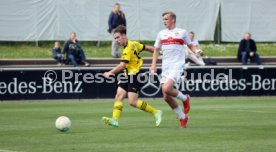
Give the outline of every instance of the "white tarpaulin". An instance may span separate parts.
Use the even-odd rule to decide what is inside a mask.
[[[161,15],[165,11],[169,10],[175,12],[177,16],[177,26],[186,30],[195,32],[199,40],[213,40],[215,27],[219,9],[219,0],[170,0],[166,1],[162,0],[119,0],[117,1],[111,0],[34,0],[0,0],[0,40],[5,41],[25,41],[48,40],[66,40],[71,32],[76,32],[80,40],[110,40],[111,36],[107,31],[107,23],[108,17],[115,3],[117,2],[121,4],[121,9],[125,12],[127,21],[128,35],[129,39],[144,40],[155,40],[158,32],[164,28]]]
[[[249,32],[252,34],[252,38],[257,41],[276,41],[276,1],[274,0],[221,0],[221,23],[222,41],[235,42],[240,41],[244,37],[244,33]]]

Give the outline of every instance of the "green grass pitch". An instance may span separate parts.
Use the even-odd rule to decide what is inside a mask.
[[[101,116],[111,116],[113,102],[109,99],[85,100],[77,101],[79,100],[23,101],[6,101],[0,103],[0,152],[12,151],[23,152],[59,152],[63,151],[70,152],[89,152],[100,151],[104,152],[111,151],[141,152],[148,151],[165,151],[172,152],[176,151],[207,152],[271,152],[276,150],[276,97],[242,97],[240,98],[192,98],[191,102],[192,106],[189,114],[190,120],[186,129],[180,129],[178,120],[175,114],[162,99],[145,99],[147,102],[163,111],[163,120],[160,127],[155,127],[153,116],[149,114],[130,107],[125,101],[119,128],[112,128],[104,125],[101,121]],[[64,133],[55,129],[54,124],[56,118],[61,115],[68,116],[72,122],[72,127],[68,132]]]

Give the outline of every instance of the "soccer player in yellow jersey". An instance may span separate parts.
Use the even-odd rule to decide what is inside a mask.
[[[117,91],[113,108],[113,113],[112,118],[104,117],[102,119],[104,123],[113,127],[119,127],[118,121],[120,117],[123,107],[123,99],[128,95],[128,101],[130,105],[141,110],[151,113],[155,118],[155,125],[158,126],[160,125],[162,118],[162,111],[156,109],[151,106],[144,101],[138,99],[138,94],[140,90],[142,84],[139,82],[138,75],[140,71],[140,67],[142,66],[143,62],[142,58],[138,55],[144,50],[148,51],[153,53],[153,47],[147,46],[135,41],[131,41],[127,38],[125,26],[118,26],[114,31],[113,37],[121,47],[122,45],[124,48],[122,52],[121,62],[115,67],[109,71],[104,73],[104,78],[109,78],[110,76],[120,72],[124,70],[124,74],[127,76],[127,81],[119,81]]]

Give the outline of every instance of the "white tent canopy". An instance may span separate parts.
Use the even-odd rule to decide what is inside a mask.
[[[172,11],[176,13],[177,17],[177,26],[196,33],[197,39],[204,41],[210,41],[214,40],[214,35],[220,7],[221,7],[221,29],[222,41],[238,41],[243,37],[243,33],[247,32],[251,32],[256,40],[261,41],[276,41],[276,12],[273,8],[276,4],[275,0],[266,0],[266,3],[260,0],[246,0],[242,1],[236,0],[180,0],[171,0],[167,1],[161,0],[154,0],[150,1],[144,0],[120,0],[116,1],[112,0],[82,0],[78,1],[72,0],[0,0],[0,41],[28,41],[51,40],[64,40],[68,38],[70,33],[74,31],[78,34],[79,40],[99,41],[106,40],[111,40],[111,36],[107,31],[108,26],[107,23],[108,17],[115,3],[121,3],[121,9],[125,12],[127,21],[128,35],[129,39],[142,40],[155,40],[157,33],[164,28],[161,15],[165,11]]]
[[[276,1],[274,0],[221,0],[221,15],[222,41],[237,41],[244,37],[245,32],[250,32],[254,40],[259,41],[276,41]]]

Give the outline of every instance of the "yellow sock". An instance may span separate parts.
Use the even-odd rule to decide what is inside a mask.
[[[113,108],[113,116],[111,116],[115,119],[119,119],[123,108],[123,102],[121,101],[115,101]]]
[[[138,108],[144,111],[154,114],[158,112],[158,110],[154,108],[145,102],[141,100],[138,100],[137,103],[137,108]]]

